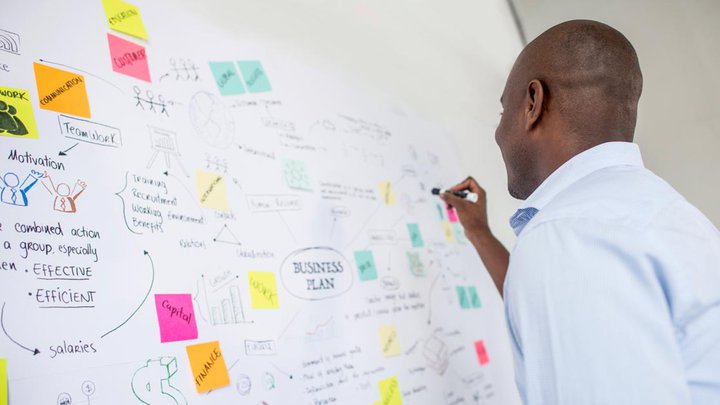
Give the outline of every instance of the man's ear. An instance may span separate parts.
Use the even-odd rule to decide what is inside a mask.
[[[526,130],[531,130],[537,125],[544,111],[544,104],[546,100],[545,88],[540,80],[536,79],[530,81],[527,88],[526,99],[526,109],[525,113],[526,117]]]

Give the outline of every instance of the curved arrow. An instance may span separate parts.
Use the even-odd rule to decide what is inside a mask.
[[[51,61],[44,59],[39,59],[39,61],[48,64],[56,65],[65,67],[74,70],[81,72],[94,77],[114,87],[121,92],[125,94],[124,90],[115,84],[97,75],[92,73],[75,67],[60,63]]]
[[[3,302],[2,308],[0,311],[0,327],[1,325],[3,331],[8,338],[10,340],[17,345],[22,348],[32,353],[35,355],[39,354],[40,352],[37,348],[33,349],[31,349],[21,344],[15,340],[11,337],[10,337],[5,328],[4,323],[4,316],[5,302]]]
[[[152,276],[150,285],[146,294],[138,306],[130,315],[130,316],[117,326],[109,331],[102,335],[101,338],[103,338],[111,333],[115,331],[127,323],[140,309],[144,304],[149,296],[152,290],[154,284],[155,272],[154,263],[150,255],[147,251],[143,251],[144,255],[147,256],[150,261],[152,272]]]

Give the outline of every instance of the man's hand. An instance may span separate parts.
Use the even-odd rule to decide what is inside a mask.
[[[449,191],[469,191],[478,194],[478,201],[474,203],[458,197],[450,193],[443,193],[439,196],[447,203],[455,208],[466,235],[477,251],[501,296],[503,295],[503,285],[509,262],[509,253],[498,239],[493,236],[488,223],[486,191],[471,177],[469,177],[462,182],[450,188]]]
[[[449,191],[462,191],[466,190],[478,194],[478,201],[474,203],[456,196],[450,193],[443,193],[439,196],[448,204],[456,209],[459,219],[465,231],[466,236],[470,239],[477,236],[482,233],[491,233],[488,222],[486,192],[472,177],[468,177],[462,182],[450,188]]]

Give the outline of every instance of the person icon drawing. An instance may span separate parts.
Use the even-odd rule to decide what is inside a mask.
[[[27,206],[28,204],[27,192],[43,177],[42,173],[32,170],[21,184],[16,173],[10,172],[3,175],[1,179],[2,184],[0,184],[0,202],[17,206]]]
[[[51,178],[46,172],[44,177],[42,180],[42,184],[51,195],[54,196],[53,209],[56,211],[68,213],[74,213],[77,211],[76,206],[76,200],[85,189],[87,187],[86,183],[78,179],[72,189],[70,187],[67,183],[60,183],[56,186]]]

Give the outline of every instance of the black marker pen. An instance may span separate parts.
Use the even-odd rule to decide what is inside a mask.
[[[445,189],[433,188],[431,191],[433,195],[438,195],[441,193],[449,193],[454,195],[458,197],[474,203],[478,202],[478,195],[475,193],[463,190],[464,191],[453,191]]]

